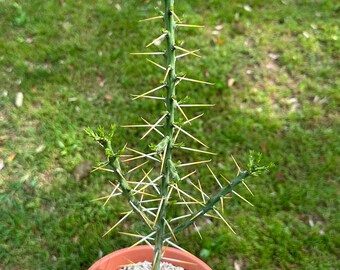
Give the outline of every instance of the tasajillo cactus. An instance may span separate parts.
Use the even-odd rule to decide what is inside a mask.
[[[185,135],[207,149],[207,145],[188,132],[186,127],[203,115],[201,114],[190,119],[184,111],[186,107],[212,106],[208,104],[187,104],[179,100],[179,95],[176,94],[176,86],[183,81],[209,85],[214,84],[203,81],[189,78],[184,75],[178,75],[176,68],[176,61],[185,56],[194,56],[199,57],[198,50],[183,49],[181,44],[176,43],[175,33],[178,28],[198,28],[203,26],[185,24],[175,12],[174,0],[164,0],[164,12],[159,11],[160,15],[140,21],[163,20],[164,26],[161,35],[153,40],[146,48],[162,41],[167,45],[165,51],[132,53],[134,55],[159,55],[165,57],[165,63],[160,64],[149,59],[147,61],[161,69],[164,74],[161,84],[141,94],[133,95],[133,100],[144,100],[148,99],[164,103],[166,110],[154,124],[142,118],[143,124],[121,126],[127,128],[140,127],[149,129],[144,133],[142,139],[146,138],[151,132],[157,132],[162,138],[159,143],[155,144],[150,143],[151,153],[146,153],[131,148],[126,144],[121,150],[116,150],[113,139],[115,126],[107,134],[102,127],[94,131],[87,127],[86,132],[98,142],[105,150],[107,160],[96,169],[103,170],[113,174],[115,183],[111,194],[101,199],[106,199],[106,204],[110,198],[121,195],[126,198],[131,208],[106,234],[114,229],[131,214],[136,214],[151,232],[144,236],[136,233],[123,233],[140,239],[133,246],[145,242],[154,249],[153,269],[159,270],[162,257],[162,248],[169,245],[181,249],[175,242],[177,234],[192,225],[198,230],[195,223],[198,218],[205,216],[221,219],[234,234],[235,232],[223,216],[223,201],[228,194],[233,194],[250,204],[252,204],[233,189],[238,185],[243,184],[248,190],[252,194],[244,180],[250,176],[255,176],[267,170],[269,166],[259,166],[260,155],[250,154],[247,168],[243,171],[233,159],[239,171],[232,181],[228,181],[223,175],[217,176],[211,167],[207,164],[210,160],[185,163],[176,162],[173,157],[174,151],[196,152],[207,155],[214,155],[214,153],[189,147],[177,141],[180,134]],[[218,185],[219,191],[210,196],[204,191],[199,180],[195,183],[189,180],[197,170],[187,173],[182,172],[184,167],[204,164],[204,162]],[[176,217],[169,216],[169,207],[181,207],[182,205],[188,212]],[[200,198],[196,198],[181,188],[183,180],[195,189]],[[142,173],[141,180],[137,181],[130,176],[138,171]],[[143,159],[141,164],[135,164],[133,168],[126,169],[128,163],[133,164]],[[144,166],[149,165],[151,161],[156,164],[149,170],[144,170]],[[156,168],[159,173],[155,174]]]

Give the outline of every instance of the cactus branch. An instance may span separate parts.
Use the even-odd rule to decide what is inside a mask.
[[[143,212],[144,212],[145,209],[143,208],[139,202],[135,197],[133,193],[133,189],[132,189],[123,175],[121,170],[120,163],[117,157],[114,156],[109,158],[109,164],[113,170],[113,174],[117,177],[116,178],[119,183],[122,190],[122,194],[128,199],[129,203],[132,207],[133,208],[135,213],[143,219],[149,227],[151,222],[150,222]]]
[[[184,230],[195,222],[199,217],[203,216],[209,211],[213,209],[215,205],[219,202],[220,198],[232,192],[233,189],[245,179],[252,174],[247,171],[243,171],[245,172],[242,172],[236,177],[228,185],[224,187],[220,190],[213,196],[212,196],[208,202],[204,204],[201,208],[191,215],[182,223],[174,228],[173,227],[173,232],[176,234]],[[171,234],[167,233],[166,235],[165,233],[165,238],[171,237]]]

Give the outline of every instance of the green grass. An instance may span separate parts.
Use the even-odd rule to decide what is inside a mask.
[[[215,270],[234,269],[235,260],[245,269],[339,269],[340,222],[339,209],[339,111],[340,91],[339,56],[339,2],[334,0],[307,1],[242,1],[198,0],[194,1],[178,1],[178,13],[185,13],[188,22],[207,25],[205,29],[181,31],[178,36],[184,40],[186,48],[202,48],[202,61],[188,57],[180,63],[178,69],[187,72],[188,76],[215,82],[215,88],[201,87],[187,83],[178,88],[178,95],[189,95],[193,102],[210,102],[217,105],[212,109],[204,109],[205,118],[189,128],[219,154],[212,162],[219,171],[231,177],[237,173],[229,154],[232,154],[244,165],[249,148],[264,152],[266,160],[275,162],[276,168],[268,175],[248,182],[256,196],[251,198],[241,186],[238,191],[254,203],[255,207],[249,206],[235,198],[227,204],[226,215],[238,234],[234,236],[220,221],[209,227],[203,221],[203,241],[192,229],[182,234],[180,245],[201,257]],[[129,52],[139,51],[159,33],[159,26],[156,22],[136,23],[139,19],[155,15],[154,6],[158,1],[22,1],[0,0],[0,158],[6,165],[0,172],[0,269],[87,269],[100,255],[131,245],[133,240],[113,232],[104,238],[100,237],[118,218],[117,214],[127,209],[126,204],[114,199],[104,209],[101,202],[90,201],[110,192],[109,175],[95,173],[81,180],[74,180],[73,169],[84,160],[97,161],[103,159],[100,149],[84,135],[83,128],[89,126],[138,123],[140,115],[154,121],[163,107],[155,102],[131,102],[128,93],[138,93],[157,84],[162,77],[158,70],[145,62],[144,57],[131,57]],[[127,141],[136,147],[144,148],[152,141],[139,142],[141,131],[119,130],[116,147],[120,147]],[[209,188],[212,179],[206,170],[201,170],[200,179],[211,193],[216,187]],[[20,91],[24,93],[24,105],[19,108],[14,107],[15,94]],[[197,160],[199,156],[181,155],[183,160]],[[221,25],[218,35],[213,35],[216,25]],[[126,231],[134,224],[131,219],[125,226]],[[236,82],[231,86],[227,86],[230,79]],[[118,2],[121,6],[121,12],[115,6]]]

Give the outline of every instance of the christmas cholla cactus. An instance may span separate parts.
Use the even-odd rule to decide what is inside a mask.
[[[94,131],[89,128],[85,131],[104,148],[108,160],[96,168],[113,174],[115,183],[111,194],[105,197],[107,203],[110,198],[120,195],[125,197],[131,208],[105,235],[111,231],[132,214],[137,215],[150,231],[147,235],[132,233],[122,233],[139,239],[133,246],[145,242],[154,249],[153,269],[159,270],[162,257],[163,246],[171,246],[181,249],[176,243],[176,235],[192,225],[199,232],[195,222],[203,216],[221,219],[234,234],[235,232],[223,216],[223,201],[228,194],[234,194],[246,202],[251,204],[234,190],[237,185],[242,184],[251,192],[244,180],[250,176],[256,176],[266,171],[268,167],[259,165],[261,155],[250,154],[247,170],[242,170],[237,164],[238,172],[236,176],[232,181],[228,181],[223,175],[217,176],[208,164],[209,160],[186,163],[176,162],[173,155],[177,151],[197,152],[206,155],[214,155],[214,153],[194,148],[188,147],[183,143],[178,142],[179,135],[184,135],[207,149],[205,144],[188,132],[186,127],[203,115],[201,114],[190,119],[184,110],[188,107],[212,106],[208,104],[186,104],[185,99],[180,101],[176,92],[176,86],[184,81],[201,84],[212,85],[212,83],[189,78],[184,75],[179,75],[176,70],[176,60],[186,56],[194,56],[199,57],[198,50],[191,50],[183,48],[176,42],[175,35],[177,28],[198,28],[203,26],[186,24],[176,15],[174,7],[174,0],[164,0],[164,12],[159,11],[161,15],[141,21],[163,20],[164,28],[161,35],[152,41],[147,47],[163,42],[167,45],[165,51],[153,52],[131,53],[135,55],[159,55],[165,57],[165,63],[160,64],[149,59],[147,61],[161,69],[164,75],[160,85],[142,94],[132,95],[134,100],[144,100],[148,99],[164,103],[166,110],[158,120],[153,124],[142,118],[143,124],[121,126],[127,128],[137,127],[148,128],[142,137],[142,140],[152,133],[156,133],[162,137],[158,144],[149,144],[152,153],[146,153],[131,148],[126,145],[118,151],[114,143],[114,126],[108,134],[101,128]],[[210,196],[204,192],[199,180],[195,183],[189,180],[196,170],[189,173],[183,173],[183,168],[205,164],[215,180],[220,191]],[[200,198],[190,195],[180,186],[191,185],[196,191]],[[179,207],[184,207],[188,212],[172,218],[168,213],[181,212],[172,210]],[[136,164],[135,167],[126,169],[126,164],[131,164],[143,160],[141,164]],[[148,171],[144,170],[144,166],[149,165],[151,161],[156,164]],[[135,181],[139,170],[141,174],[141,180]],[[156,168],[159,173],[155,174]]]

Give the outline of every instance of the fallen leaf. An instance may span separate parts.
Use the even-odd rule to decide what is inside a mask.
[[[271,53],[268,54],[269,58],[271,58],[272,60],[276,60],[281,56],[279,54]]]
[[[76,97],[70,97],[72,98],[68,98],[69,103],[70,102],[74,102],[78,100],[78,98]]]
[[[235,81],[233,78],[229,78],[231,79],[228,79],[228,87],[232,87],[234,85]]]
[[[45,147],[45,145],[41,144],[43,145],[39,145],[35,150],[36,153],[40,153],[44,151]]]
[[[23,103],[24,96],[22,92],[18,92],[16,95],[15,102],[16,107],[20,107],[24,104]]]
[[[0,172],[5,166],[4,161],[1,159],[0,160]]]
[[[77,236],[75,236],[72,238],[72,242],[76,244],[77,243],[79,242],[79,236],[75,235]]]
[[[1,136],[0,137],[0,145],[2,145],[4,141],[9,137],[5,135]]]
[[[7,162],[10,163],[15,159],[16,155],[16,153],[12,153],[12,155],[11,153],[7,159]]]
[[[248,5],[244,5],[243,7],[245,11],[250,12],[252,11],[252,8]]]
[[[283,174],[279,172],[277,173],[275,178],[279,181],[283,181],[285,178]]]
[[[107,94],[104,96],[104,100],[110,102],[108,101],[112,101],[113,97],[111,96],[113,95]]]
[[[264,143],[260,144],[260,145],[262,152],[267,153],[268,151],[267,145]]]
[[[225,41],[222,39],[217,39],[215,43],[219,46],[221,46],[225,44]]]
[[[219,25],[215,26],[215,29],[219,31],[223,29],[223,25]]]
[[[97,77],[97,79],[98,83],[101,88],[104,87],[105,83],[105,79],[101,77]]]
[[[303,33],[304,37],[308,39],[310,36],[310,35],[307,31],[303,31]]]
[[[116,3],[118,4],[115,4],[115,8],[119,11],[121,11],[122,8],[121,8],[120,4]]]
[[[237,262],[239,261],[234,261],[234,269],[237,270],[241,270],[241,267],[239,263]]]
[[[90,173],[92,169],[92,162],[88,160],[85,160],[76,166],[73,172],[73,176],[74,176],[76,180],[81,180],[89,176]]]

